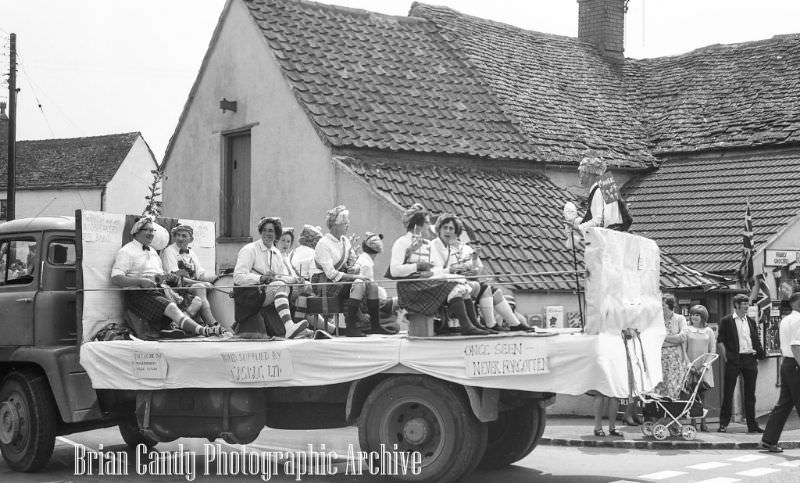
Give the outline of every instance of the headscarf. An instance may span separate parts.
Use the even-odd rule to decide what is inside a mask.
[[[403,225],[407,227],[411,219],[418,213],[426,212],[427,211],[424,206],[419,203],[414,203],[409,208],[404,211],[402,218]]]
[[[321,227],[305,224],[299,236],[298,241],[299,244],[314,249],[318,241],[322,238],[322,232]]]
[[[343,205],[339,205],[326,212],[326,224],[329,229],[336,224],[341,224],[349,221],[349,210]]]
[[[153,219],[147,216],[142,216],[137,219],[133,225],[129,233],[131,236],[135,235],[144,228],[147,223],[154,223]]]
[[[598,176],[600,176],[604,174],[607,168],[606,162],[600,158],[596,157],[584,157],[581,161],[578,168],[579,172],[583,171]]]
[[[179,232],[182,231],[188,233],[189,237],[193,240],[193,229],[191,226],[183,224],[178,224],[171,229],[171,233],[173,237]]]
[[[365,250],[368,249],[375,253],[379,253],[383,251],[383,234],[377,234],[370,232],[366,232],[365,237],[363,243],[363,247]]]

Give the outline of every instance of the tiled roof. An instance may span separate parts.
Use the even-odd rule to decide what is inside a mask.
[[[449,8],[414,3],[410,15],[425,18],[433,22],[458,50],[463,51],[501,99],[504,107],[519,119],[529,139],[546,154],[545,159],[550,162],[577,164],[585,155],[601,155],[612,165],[630,167],[650,166],[656,163],[648,148],[646,135],[640,117],[629,100],[638,86],[631,86],[620,70],[604,60],[592,45],[575,38],[545,34],[462,14]]]
[[[642,113],[654,154],[794,143],[800,142],[800,34],[778,36],[768,40],[728,45],[713,45],[680,56],[627,61],[638,80]]]
[[[593,46],[576,38],[544,34],[459,13],[451,9],[414,3],[409,17],[398,17],[298,0],[243,0],[282,68],[283,74],[320,134],[331,146],[466,155],[575,165],[585,155],[602,155],[612,166],[643,168],[655,166],[659,154],[794,143],[800,141],[800,35],[781,36],[764,41],[712,46],[679,56],[642,60],[626,59],[621,66],[605,61]]]
[[[632,228],[635,232],[651,238],[680,261],[702,272],[729,273],[737,269],[742,253],[742,236],[747,199],[750,200],[754,237],[756,248],[787,225],[792,218],[800,212],[800,148],[778,152],[749,152],[688,159],[684,158],[669,159],[656,171],[629,182],[624,189],[634,220]]]
[[[464,217],[475,245],[480,248],[482,259],[494,274],[555,272],[574,270],[572,252],[566,248],[563,226],[563,205],[566,200],[576,201],[571,193],[557,186],[548,178],[529,171],[468,168],[374,161],[367,162],[350,157],[336,156],[336,160],[345,164],[377,191],[402,207],[419,201],[433,213],[452,212]],[[665,288],[694,287],[714,284],[711,280],[667,257],[662,257],[662,283]],[[570,291],[575,287],[574,275],[510,277],[499,275],[501,282],[514,282],[514,289],[541,291],[547,290]],[[581,253],[578,249],[578,269],[582,271]]]
[[[16,169],[17,189],[35,189],[73,187],[103,187],[110,181],[129,152],[134,143],[141,134],[137,132],[78,138],[18,141],[16,145]],[[0,188],[5,189],[7,184],[7,143],[2,143],[0,153]]]
[[[296,96],[319,132],[333,146],[405,151],[445,153],[509,159],[541,159],[541,154],[529,142],[516,121],[505,113],[488,85],[478,77],[464,56],[437,32],[436,26],[422,19],[391,16],[304,1],[284,0],[244,0],[272,50]]]

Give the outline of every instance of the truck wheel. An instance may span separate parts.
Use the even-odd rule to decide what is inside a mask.
[[[119,431],[123,439],[130,449],[136,449],[139,444],[144,444],[149,449],[155,447],[158,443],[157,441],[144,435],[140,430],[137,422],[128,420],[125,420],[119,423]]]
[[[12,470],[22,472],[34,472],[40,470],[46,466],[53,452],[58,419],[55,403],[44,375],[35,370],[21,370],[12,372],[6,376],[0,388],[0,448],[4,459]]]
[[[465,399],[453,385],[425,376],[394,376],[382,382],[374,388],[365,402],[359,422],[359,439],[361,450],[378,455],[374,469],[380,469],[377,465],[384,451],[394,456],[399,452],[417,451],[421,453],[421,471],[414,475],[409,467],[409,472],[389,475],[398,480],[418,482],[452,482],[471,472],[480,460],[486,447],[488,425],[478,422]],[[369,467],[365,466],[365,475]]]
[[[478,466],[483,469],[498,469],[517,462],[529,454],[537,446],[545,426],[545,409],[536,401],[528,401],[522,406],[500,413],[498,419],[488,424],[488,439],[487,448]]]

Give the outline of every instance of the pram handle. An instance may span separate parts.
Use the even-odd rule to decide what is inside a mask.
[[[708,360],[707,360],[701,364],[702,366],[709,367],[713,362],[719,358],[719,355],[716,353],[704,353],[699,356],[691,362],[691,366],[695,366],[702,358],[708,357]]]

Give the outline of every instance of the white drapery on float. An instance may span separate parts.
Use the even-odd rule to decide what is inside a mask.
[[[589,275],[586,281],[586,333],[544,337],[510,334],[482,337],[442,337],[421,339],[398,336],[371,336],[361,339],[248,341],[199,339],[172,341],[125,341],[89,342],[94,334],[107,323],[120,321],[123,301],[119,291],[108,292],[111,262],[122,241],[121,235],[109,233],[124,224],[124,216],[84,211],[81,220],[83,300],[81,362],[96,389],[155,390],[159,389],[311,386],[353,381],[400,366],[458,384],[493,388],[549,392],[576,395],[595,389],[608,396],[628,397],[630,389],[629,366],[638,391],[650,391],[661,378],[660,349],[666,331],[662,322],[659,286],[659,251],[653,241],[634,235],[592,227],[587,233],[586,265]],[[642,361],[634,358],[630,367],[620,330],[635,327],[640,333]],[[213,241],[213,223],[209,238]]]

